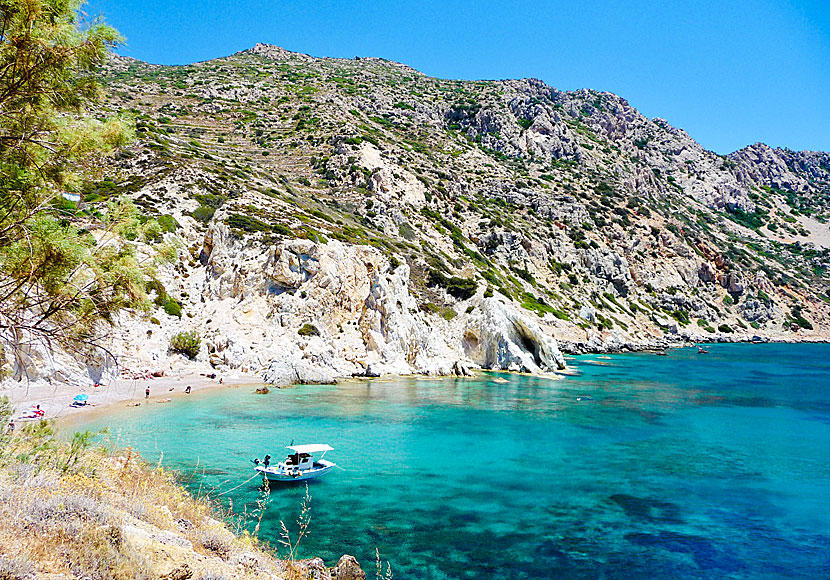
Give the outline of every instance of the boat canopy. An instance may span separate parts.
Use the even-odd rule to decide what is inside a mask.
[[[304,445],[299,445],[287,446],[288,449],[290,449],[296,453],[313,453],[317,452],[330,451],[334,449],[326,444],[306,444]]]

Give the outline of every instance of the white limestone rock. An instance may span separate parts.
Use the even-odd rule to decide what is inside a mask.
[[[464,334],[465,352],[470,358],[484,368],[529,372],[560,369],[565,367],[564,359],[554,339],[543,331],[537,323],[520,314],[496,298],[489,298],[482,301],[479,315],[471,320]]]

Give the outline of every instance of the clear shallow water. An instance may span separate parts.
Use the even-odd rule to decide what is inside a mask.
[[[133,445],[149,459],[182,471],[191,489],[226,491],[251,476],[250,457],[282,456],[282,447],[291,442],[328,442],[337,449],[327,456],[343,468],[308,486],[312,499],[311,535],[301,546],[301,556],[320,555],[331,564],[343,553],[354,554],[372,577],[376,547],[391,562],[395,578],[830,578],[830,345],[712,345],[708,356],[689,349],[670,351],[668,358],[642,354],[578,357],[572,362],[581,373],[558,381],[501,374],[472,379],[374,381],[274,390],[265,397],[246,389],[218,391],[124,411],[82,426],[97,429],[108,424],[121,445]],[[260,535],[277,545],[280,521],[295,522],[305,487],[273,487]],[[236,512],[253,511],[260,493],[257,479],[228,494]]]

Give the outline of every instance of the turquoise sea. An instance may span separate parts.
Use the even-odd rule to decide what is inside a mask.
[[[178,470],[193,492],[227,491],[252,476],[250,459],[268,453],[279,459],[288,443],[327,442],[337,449],[326,456],[343,467],[311,485],[311,534],[300,547],[301,557],[319,555],[331,564],[343,553],[355,554],[370,578],[374,577],[375,549],[391,564],[395,579],[664,578],[830,578],[830,345],[711,345],[708,356],[691,349],[671,350],[666,358],[643,354],[581,356],[569,361],[578,374],[555,380],[494,373],[471,379],[365,381],[331,386],[302,386],[255,396],[252,388],[221,390],[127,410],[87,423],[84,428],[110,427],[119,444],[135,446],[148,459]],[[291,527],[298,514],[305,486],[272,487],[260,534],[276,546],[281,519]],[[256,479],[221,497],[239,513],[254,511],[262,490]]]

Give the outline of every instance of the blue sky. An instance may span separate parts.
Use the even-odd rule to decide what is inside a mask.
[[[403,62],[427,74],[443,78],[486,79],[537,77],[562,90],[589,88],[618,93],[649,117],[661,117],[684,129],[707,148],[723,154],[760,140],[773,146],[830,151],[830,0],[704,0],[629,2],[619,0],[529,1],[360,1],[146,0],[93,0],[85,9],[90,16],[101,15],[128,38],[120,53],[154,63],[181,64],[223,56],[265,42],[317,56],[345,57],[376,56]]]

